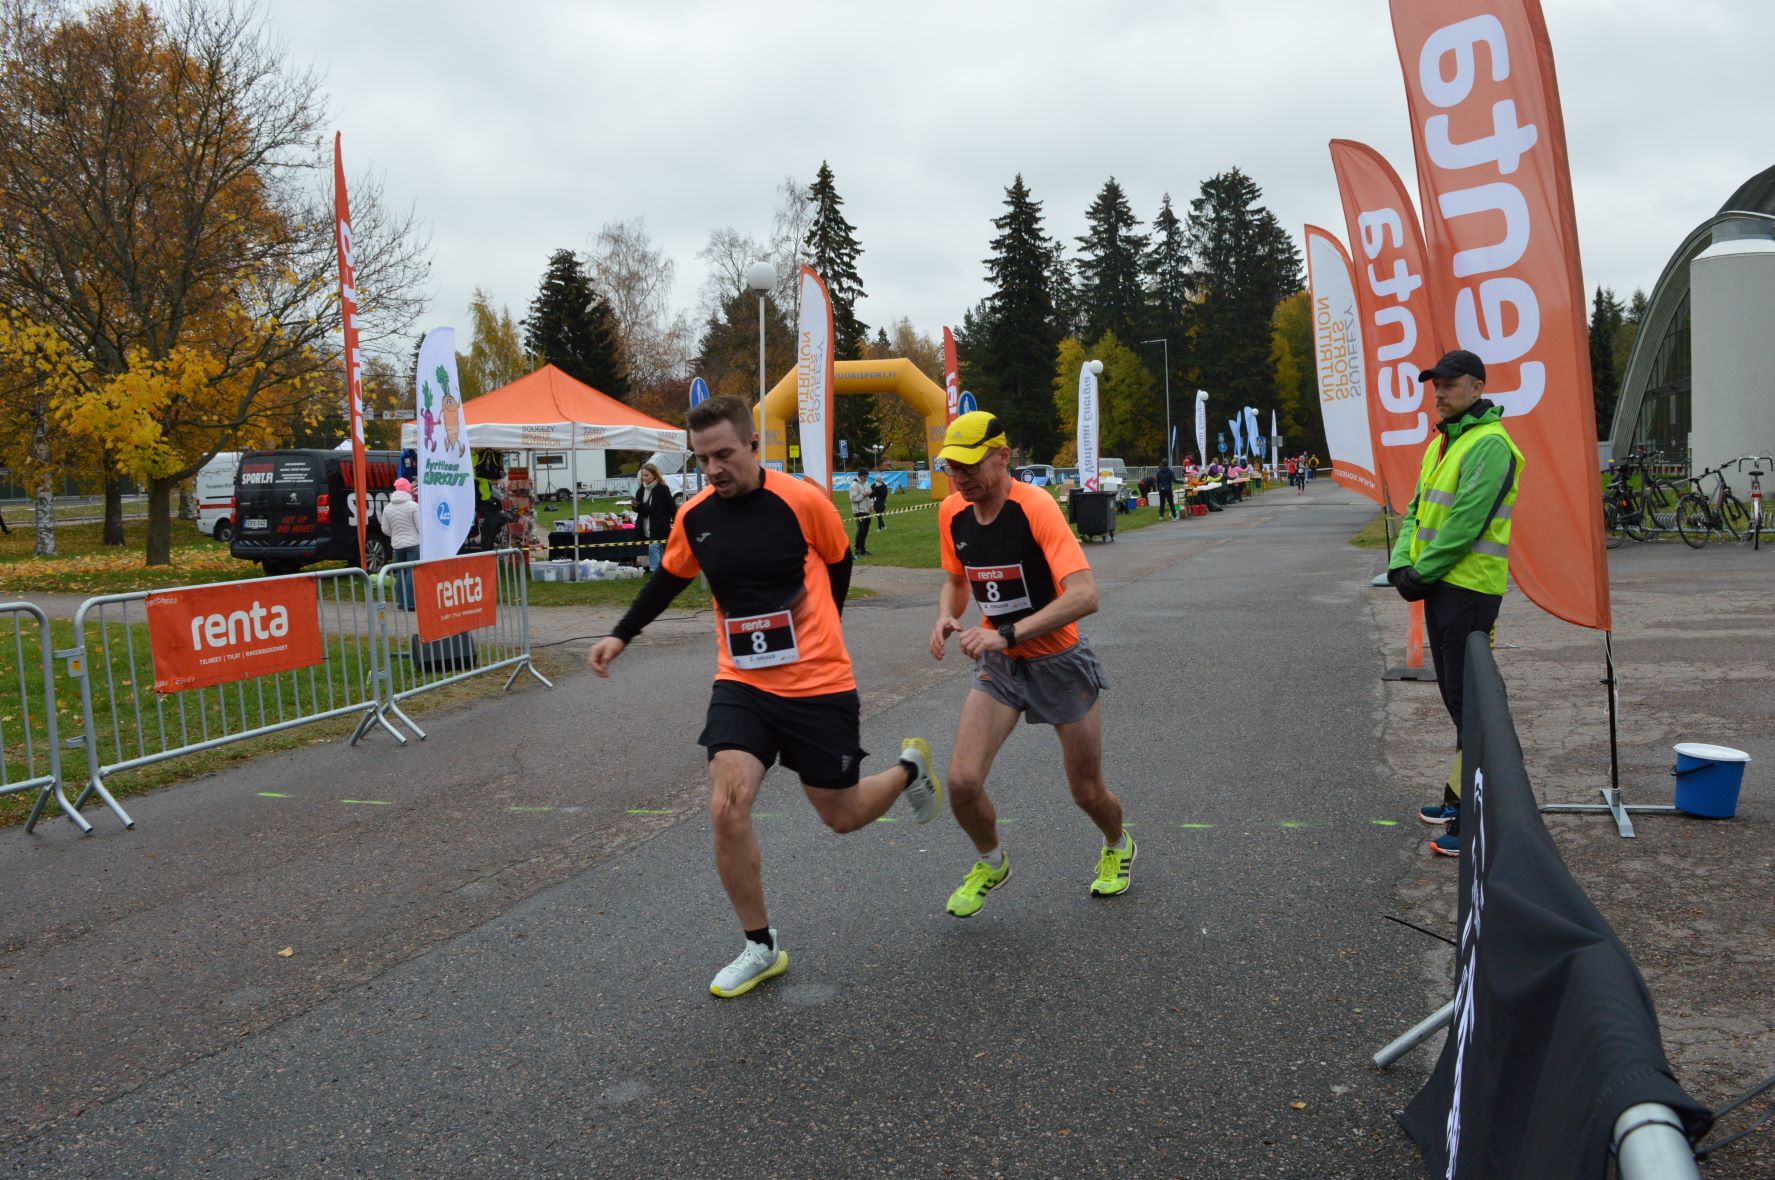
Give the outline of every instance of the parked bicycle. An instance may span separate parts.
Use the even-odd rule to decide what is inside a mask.
[[[1763,500],[1760,479],[1766,473],[1764,467],[1775,470],[1775,457],[1766,452],[1760,455],[1743,456],[1736,462],[1741,473],[1746,462],[1753,464],[1749,474],[1751,480],[1748,528],[1753,550],[1760,549],[1760,536],[1764,529]]]
[[[1717,532],[1734,541],[1738,540],[1748,525],[1749,514],[1726,482],[1723,466],[1707,470],[1686,480],[1692,487],[1680,500],[1676,514],[1677,531],[1685,543],[1696,549],[1703,548]],[[1715,481],[1711,492],[1703,491],[1703,482],[1710,478]]]
[[[1632,453],[1613,466],[1611,481],[1603,493],[1603,510],[1606,545],[1610,549],[1619,547],[1625,539],[1644,541],[1656,531],[1666,531],[1676,527],[1677,509],[1681,499],[1680,489],[1672,482],[1651,472],[1651,464],[1660,457],[1648,452],[1644,446],[1637,446]]]

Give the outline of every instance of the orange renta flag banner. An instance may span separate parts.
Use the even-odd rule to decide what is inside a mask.
[[[355,289],[355,260],[347,191],[341,152],[341,133],[335,133],[335,227],[340,276],[341,305],[348,412],[357,510],[358,553],[362,567],[366,556],[368,511],[363,507],[369,503],[365,478],[365,447],[362,390],[362,367],[358,329],[358,298]]]
[[[458,634],[495,625],[498,576],[497,555],[488,553],[425,562],[412,568],[418,635],[423,642],[431,642]]]
[[[1486,397],[1504,409],[1505,425],[1526,457],[1512,526],[1510,572],[1526,595],[1548,612],[1581,626],[1611,629],[1609,585],[1602,531],[1586,319],[1565,138],[1550,46],[1538,0],[1391,0],[1391,15],[1407,93],[1429,259],[1428,284],[1436,306],[1438,347],[1474,351],[1487,365]]]
[[[1436,424],[1433,392],[1418,380],[1420,372],[1433,366],[1443,350],[1438,348],[1439,323],[1427,281],[1427,253],[1415,207],[1392,166],[1372,148],[1350,140],[1331,140],[1330,152],[1344,211],[1356,275],[1355,284],[1368,378],[1368,408],[1376,469],[1392,511],[1403,512],[1413,495],[1423,450]]]
[[[266,579],[193,588],[152,595],[144,602],[157,692],[170,693],[229,683],[317,665],[326,658],[320,627],[316,583],[312,577]]]

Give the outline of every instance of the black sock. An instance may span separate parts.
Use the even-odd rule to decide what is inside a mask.
[[[915,763],[903,758],[898,760],[898,766],[904,769],[907,774],[907,781],[906,786],[909,787],[919,776],[919,770]]]
[[[758,943],[770,949],[775,949],[770,929],[767,927],[756,930],[745,930],[746,937],[749,941]]]

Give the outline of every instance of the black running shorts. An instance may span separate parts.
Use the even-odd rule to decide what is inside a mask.
[[[864,752],[860,746],[860,699],[856,691],[801,697],[782,697],[736,681],[716,680],[713,685],[705,728],[698,740],[712,758],[719,750],[738,749],[751,754],[767,767],[777,762],[799,775],[802,782],[815,788],[844,789],[858,785]]]

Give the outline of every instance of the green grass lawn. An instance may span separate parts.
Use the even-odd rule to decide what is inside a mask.
[[[52,558],[33,557],[34,535],[29,529],[14,528],[10,534],[0,536],[0,599],[31,591],[95,594],[117,593],[160,587],[208,583],[258,576],[261,567],[229,556],[228,546],[198,533],[194,522],[171,521],[171,566],[151,568],[144,566],[146,521],[132,521],[125,524],[125,546],[108,547],[101,544],[102,524],[62,525],[56,529],[57,555]]]
[[[1380,549],[1386,547],[1389,528],[1392,536],[1397,536],[1400,519],[1398,515],[1386,514],[1387,523],[1383,524],[1383,514],[1378,511],[1374,517],[1349,539],[1351,545],[1362,548]]]

